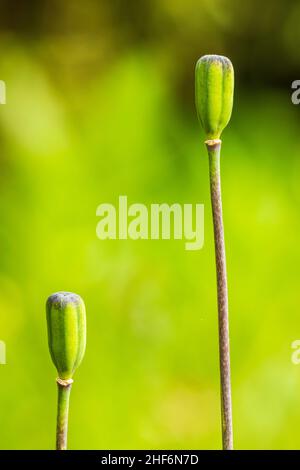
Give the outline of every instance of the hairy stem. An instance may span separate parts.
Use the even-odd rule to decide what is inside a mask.
[[[233,449],[232,412],[231,393],[230,362],[229,333],[228,300],[225,248],[221,192],[220,163],[220,158],[221,140],[206,141],[209,158],[211,199],[213,219],[216,263],[217,281],[218,313],[219,343],[220,372],[221,390],[221,401],[222,433],[223,449],[228,450]]]
[[[70,394],[72,385],[72,381],[63,381],[59,379],[57,380],[58,392],[57,420],[56,437],[56,450],[66,450],[67,448],[68,419]]]

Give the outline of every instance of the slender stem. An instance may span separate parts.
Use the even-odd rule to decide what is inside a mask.
[[[229,331],[228,302],[228,296],[226,266],[225,247],[222,208],[220,168],[220,158],[221,140],[206,141],[209,158],[211,199],[213,219],[214,231],[217,283],[218,311],[219,345],[220,374],[221,388],[221,405],[222,427],[222,435],[223,449],[228,450],[233,449],[232,412],[231,391],[230,364]]]
[[[68,419],[69,407],[70,391],[71,393],[72,382],[64,381],[57,379],[58,393],[57,419],[56,438],[56,450],[66,450],[67,448]]]

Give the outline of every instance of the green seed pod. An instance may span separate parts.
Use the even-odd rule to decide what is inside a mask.
[[[222,132],[230,120],[233,104],[234,80],[234,70],[231,62],[227,57],[215,55],[205,55],[198,60],[195,71],[195,98],[198,117],[204,129],[207,140],[219,139]]]
[[[72,378],[73,374],[82,361],[85,352],[86,342],[86,316],[84,303],[80,296],[69,292],[59,292],[50,296],[47,301],[46,307],[48,334],[48,341],[50,353],[54,364],[58,372],[59,378],[63,380],[68,380]]]

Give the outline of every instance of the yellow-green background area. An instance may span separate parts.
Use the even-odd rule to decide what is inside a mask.
[[[3,1],[0,27],[0,79],[7,83],[7,104],[0,108],[0,339],[7,343],[7,365],[0,366],[0,449],[54,448],[57,376],[47,349],[45,302],[48,295],[61,289],[77,292],[85,299],[88,319],[87,355],[76,374],[71,398],[69,448],[113,449],[220,448],[220,411],[215,273],[206,151],[194,107],[194,65],[200,54],[221,53],[230,56],[236,68],[236,88],[234,112],[229,126],[223,134],[222,177],[229,285],[234,426],[236,448],[300,448],[300,366],[291,364],[291,343],[300,337],[299,286],[300,139],[299,135],[300,107],[291,105],[291,81],[300,77],[299,32],[300,7],[296,2],[272,1],[261,2],[153,0],[141,2],[45,1],[18,3]],[[205,247],[199,252],[186,252],[183,241],[99,241],[96,236],[96,207],[103,202],[117,204],[119,195],[128,195],[128,203],[205,203]]]

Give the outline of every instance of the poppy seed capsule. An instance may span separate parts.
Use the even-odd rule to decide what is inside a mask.
[[[58,292],[49,297],[46,304],[46,309],[48,333],[48,341],[50,353],[54,364],[57,369],[58,373],[60,379],[65,380],[71,379],[76,369],[80,364],[84,356],[86,344],[86,315],[84,303],[80,296],[69,292]]]
[[[215,55],[205,55],[198,60],[195,71],[195,99],[198,118],[204,129],[207,140],[219,139],[222,132],[230,120],[233,104],[234,80],[234,70],[231,62],[227,57]]]

